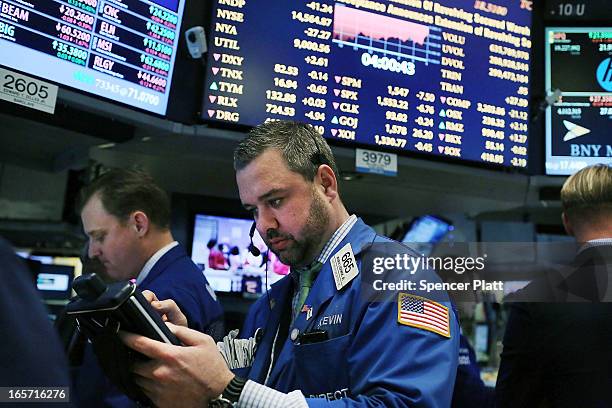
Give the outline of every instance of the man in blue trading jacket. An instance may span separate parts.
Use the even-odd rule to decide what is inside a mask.
[[[372,302],[362,293],[370,264],[365,259],[374,243],[383,243],[390,257],[396,254],[416,255],[405,247],[378,235],[354,215],[349,215],[339,197],[336,166],[329,145],[311,126],[290,122],[271,122],[255,128],[235,151],[234,162],[241,201],[254,217],[257,229],[269,247],[282,262],[291,266],[292,273],[277,283],[252,306],[234,352],[227,353],[224,361],[211,338],[183,327],[168,325],[187,347],[171,346],[129,333],[122,333],[124,343],[154,360],[133,367],[138,383],[158,407],[171,407],[178,398],[184,407],[224,407],[311,407],[334,406],[369,407],[449,407],[457,366],[459,332],[457,322],[446,296],[443,302],[432,302],[414,293],[395,293],[392,301]],[[434,308],[437,317],[419,323],[406,315],[420,308]],[[432,271],[417,271],[419,278],[439,281]],[[251,355],[253,342],[257,346],[252,359]]]
[[[116,168],[104,174],[81,192],[81,216],[84,230],[89,238],[89,257],[98,259],[103,266],[107,278],[114,281],[135,279],[139,288],[154,291],[159,299],[173,298],[184,313],[189,327],[217,338],[223,336],[222,309],[203,274],[187,255],[183,247],[174,240],[170,231],[170,205],[168,195],[153,182],[152,178],[141,172]],[[116,390],[103,375],[94,358],[91,348],[87,349],[83,365],[76,380],[78,394],[82,406],[130,406],[135,405]]]

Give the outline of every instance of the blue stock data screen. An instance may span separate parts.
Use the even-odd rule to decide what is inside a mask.
[[[384,1],[364,0],[320,1],[215,0],[210,31],[205,100],[202,115],[205,120],[254,126],[267,120],[286,119],[310,122],[328,139],[447,158],[519,168],[527,166],[531,2],[518,0],[493,3],[475,0],[447,0],[437,1],[405,0]]]
[[[552,175],[570,175],[588,165],[600,163],[612,164],[612,142],[610,138],[610,130],[612,126],[612,28],[595,27],[587,28],[551,28],[546,29],[546,88],[549,94],[556,90],[560,91],[560,98],[546,110],[546,173]]]
[[[166,112],[184,4],[184,0],[0,0],[0,65],[12,68],[138,108],[162,115]]]

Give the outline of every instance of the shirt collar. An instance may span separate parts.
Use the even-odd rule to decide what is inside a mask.
[[[610,238],[602,238],[590,240],[583,244],[579,250],[579,253],[587,249],[587,248],[612,245],[612,237]]]
[[[343,224],[333,233],[331,237],[325,245],[316,260],[317,261],[323,264],[327,261],[335,249],[338,245],[346,236],[357,221],[357,216],[354,214],[347,218]]]
[[[160,249],[150,257],[143,267],[136,280],[136,284],[139,285],[144,281],[154,266],[159,260],[163,256],[169,251],[173,248],[178,245],[178,241],[173,241]]]

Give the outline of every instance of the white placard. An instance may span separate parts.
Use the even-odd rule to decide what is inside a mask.
[[[332,257],[330,261],[335,282],[337,290],[340,290],[356,277],[359,273],[351,244],[349,242]]]
[[[0,99],[34,109],[53,114],[54,112],[57,98],[58,86],[1,68],[0,69]]]
[[[368,173],[380,174],[388,176],[397,176],[397,155],[392,153],[381,152],[357,148],[356,151],[356,161],[355,163],[357,172]]]

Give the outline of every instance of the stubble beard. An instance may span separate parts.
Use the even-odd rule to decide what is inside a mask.
[[[301,239],[297,240],[294,236],[290,235],[287,237],[291,242],[284,251],[277,252],[272,250],[278,257],[282,263],[294,268],[308,265],[312,262],[322,248],[323,243],[320,241],[323,239],[330,217],[324,205],[323,199],[319,197],[313,189],[312,196],[312,200],[308,217],[304,226],[300,232]]]

